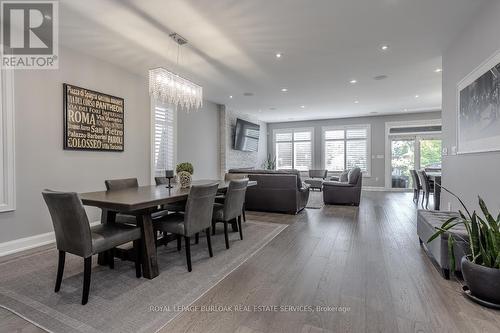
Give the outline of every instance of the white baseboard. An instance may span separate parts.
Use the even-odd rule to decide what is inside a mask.
[[[55,236],[54,232],[48,232],[42,234],[21,238],[6,242],[0,243],[0,257],[31,249],[42,246],[50,244],[55,242]],[[92,226],[96,225],[100,223],[100,221],[96,221],[89,224]]]
[[[371,191],[386,191],[388,190],[384,187],[370,186],[362,186],[362,190]]]

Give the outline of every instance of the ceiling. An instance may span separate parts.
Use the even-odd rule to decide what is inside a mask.
[[[150,68],[161,66],[176,72],[203,86],[205,98],[216,103],[225,104],[231,109],[256,115],[262,120],[270,122],[441,110],[441,74],[434,71],[441,67],[441,54],[466,25],[471,15],[485,0],[284,0],[86,0],[60,0],[60,43],[76,50],[102,58],[145,76]],[[174,31],[189,40],[189,45],[181,47],[177,64],[178,46],[168,37]],[[387,75],[385,80],[373,80],[378,75]],[[389,45],[389,49],[382,52],[381,45]],[[276,52],[282,53],[282,58],[276,58]],[[243,96],[251,92],[254,96]]]

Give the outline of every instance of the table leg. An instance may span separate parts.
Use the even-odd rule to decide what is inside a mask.
[[[111,211],[107,209],[102,209],[101,218],[101,224],[111,223],[115,223],[116,219],[116,213],[115,211]],[[107,258],[106,253],[99,253],[98,256],[98,264],[104,266],[106,266],[108,262]]]
[[[145,214],[137,216],[137,222],[141,229],[142,237],[142,261],[143,275],[145,278],[152,279],[159,275],[155,242],[156,240],[151,217],[149,212],[145,213]]]
[[[435,177],[434,182],[434,209],[436,210],[440,210],[440,201],[441,187],[438,185],[441,185],[441,177]]]

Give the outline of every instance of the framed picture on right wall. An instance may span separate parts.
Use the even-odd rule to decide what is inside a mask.
[[[496,54],[491,57],[463,79],[457,86],[457,139],[458,153],[461,154],[494,151],[500,151],[500,50]]]

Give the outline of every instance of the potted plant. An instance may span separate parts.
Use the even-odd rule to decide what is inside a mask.
[[[179,183],[180,183],[181,188],[187,188],[191,186],[192,176],[192,175],[194,171],[192,164],[188,162],[182,162],[184,163],[179,163],[176,167],[176,171]]]
[[[491,214],[482,198],[478,196],[479,205],[484,216],[480,216],[473,210],[472,215],[461,199],[452,192],[441,186],[441,188],[457,198],[464,210],[459,210],[459,217],[453,217],[444,222],[438,230],[428,241],[429,242],[433,240],[457,225],[463,224],[466,230],[468,237],[465,241],[469,243],[468,254],[461,258],[461,266],[462,274],[465,282],[470,292],[466,294],[477,302],[483,305],[500,308],[500,213],[495,219]],[[448,237],[448,245],[451,269],[455,267],[454,245],[454,237]]]
[[[270,154],[268,154],[267,159],[263,162],[262,167],[263,169],[268,170],[275,170],[276,168],[276,157],[274,157]]]

